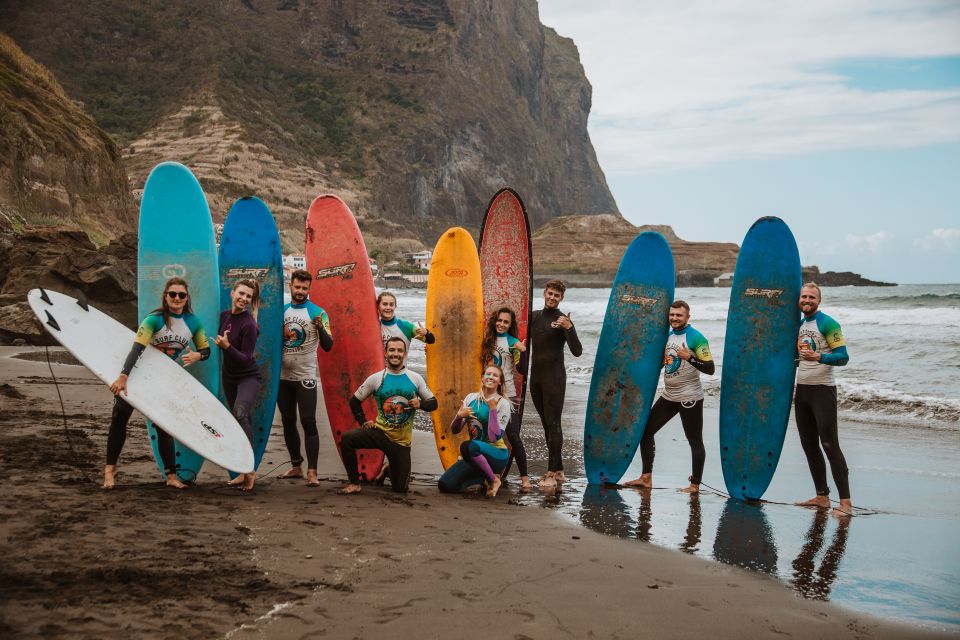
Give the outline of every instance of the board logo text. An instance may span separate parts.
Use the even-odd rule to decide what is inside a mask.
[[[647,297],[628,294],[622,294],[619,300],[623,303],[639,306],[646,310],[652,309],[656,303],[656,299]]]
[[[783,293],[783,289],[748,288],[747,288],[744,292],[744,297],[751,297],[766,298],[770,301],[779,301],[780,297]]]
[[[461,278],[466,276],[469,274],[468,270],[457,268],[450,268],[445,271],[445,275],[449,277]]]
[[[341,276],[344,279],[350,279],[357,263],[354,262],[341,265],[319,269],[315,275],[315,279],[324,279]]]
[[[232,268],[227,270],[225,274],[226,278],[239,279],[254,279],[258,281],[263,281],[265,278],[269,270],[268,268]]]
[[[205,422],[206,421],[201,420],[201,424],[206,431],[211,435],[216,438],[222,438],[222,435],[213,427]]]
[[[185,266],[181,264],[170,264],[162,266],[161,273],[163,278],[172,278],[174,277],[185,278],[187,274],[187,270]]]

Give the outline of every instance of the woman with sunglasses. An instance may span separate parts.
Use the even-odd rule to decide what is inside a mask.
[[[511,415],[511,403],[503,394],[503,372],[497,365],[488,365],[483,372],[480,391],[466,396],[451,425],[452,433],[457,434],[467,427],[470,438],[460,445],[461,459],[444,472],[438,482],[439,490],[445,493],[461,493],[482,483],[486,484],[488,497],[495,497],[501,485],[500,473],[505,469],[509,453],[503,437]]]
[[[255,347],[259,334],[259,326],[255,315],[259,301],[260,285],[255,279],[241,279],[236,282],[231,292],[231,308],[221,313],[219,331],[213,341],[223,352],[221,382],[226,402],[253,446],[252,412],[261,384],[260,368],[254,356]],[[232,486],[239,486],[244,492],[253,490],[256,477],[256,471],[239,475],[228,483]]]
[[[174,276],[165,283],[161,306],[148,314],[139,327],[131,350],[125,361],[120,376],[109,386],[115,396],[107,442],[107,459],[104,471],[103,489],[113,489],[115,485],[116,468],[127,434],[127,425],[134,409],[120,395],[126,395],[128,377],[148,344],[156,347],[186,367],[209,357],[210,350],[206,336],[199,320],[192,312],[187,281]],[[155,425],[159,452],[167,476],[166,485],[184,490],[188,486],[177,476],[173,438],[159,426]],[[191,351],[189,344],[192,339],[197,351]]]

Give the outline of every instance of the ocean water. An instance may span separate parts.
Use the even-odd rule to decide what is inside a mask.
[[[691,321],[708,339],[718,366],[716,375],[703,378],[706,389],[704,432],[707,458],[702,495],[693,499],[675,489],[686,484],[690,461],[689,450],[677,418],[658,434],[654,478],[657,489],[646,496],[635,490],[588,487],[582,479],[582,434],[590,377],[610,289],[569,289],[561,307],[575,321],[585,351],[580,358],[567,357],[568,386],[564,411],[565,467],[571,480],[560,495],[546,497],[537,491],[520,498],[522,502],[547,507],[589,528],[758,571],[776,577],[805,597],[831,601],[847,608],[921,625],[960,632],[960,460],[960,285],[901,285],[896,287],[824,288],[821,309],[841,323],[851,358],[849,365],[838,370],[842,446],[848,462],[854,505],[867,509],[847,522],[789,504],[815,494],[792,419],[776,475],[760,507],[725,499],[718,450],[718,405],[729,288],[678,288],[675,298],[687,300],[692,308]],[[530,401],[522,424],[533,476],[544,471],[545,450],[539,421]],[[425,320],[425,291],[398,291],[398,316],[413,321]],[[424,348],[415,346],[409,359],[411,369],[425,372]],[[639,454],[625,477],[640,475]],[[536,306],[540,305],[541,291],[535,291]]]

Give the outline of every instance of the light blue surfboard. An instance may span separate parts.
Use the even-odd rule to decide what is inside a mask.
[[[747,233],[739,253],[730,297],[722,366],[719,432],[722,470],[728,493],[735,498],[743,500],[759,500],[771,482],[782,450],[790,411],[796,368],[795,363],[800,316],[797,305],[801,286],[801,267],[796,242],[788,226],[777,217],[764,217],[755,222]]]
[[[668,315],[674,294],[675,274],[672,251],[663,236],[655,232],[643,232],[632,241],[621,260],[612,288],[602,328],[594,366],[584,428],[584,461],[588,483],[617,483],[629,467],[639,445],[655,395],[669,330]]]
[[[148,176],[141,201],[138,246],[138,312],[141,318],[160,306],[165,283],[169,277],[182,277],[189,283],[190,303],[194,314],[198,317],[211,344],[211,357],[193,365],[187,369],[215,395],[219,395],[220,365],[220,352],[212,343],[219,323],[219,278],[214,230],[206,198],[197,180],[186,166],[173,162],[165,162],[156,166]],[[177,441],[176,454],[178,474],[184,481],[195,481],[205,459]],[[148,431],[158,467],[163,474],[154,425],[148,421]]]
[[[245,197],[235,202],[228,213],[220,239],[219,258],[221,290],[220,305],[225,310],[231,307],[231,290],[239,279],[253,278],[260,284],[260,297],[257,315],[260,331],[256,346],[255,357],[260,368],[261,384],[252,417],[254,436],[254,469],[259,466],[269,439],[275,410],[281,369],[284,285],[281,247],[276,223],[268,207],[257,197]]]

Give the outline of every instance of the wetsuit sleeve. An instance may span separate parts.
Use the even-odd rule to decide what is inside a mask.
[[[375,393],[376,390],[379,385],[379,378],[381,374],[377,373],[370,376],[363,382],[353,395],[354,398],[361,402],[365,400]]]
[[[436,341],[435,335],[427,329],[423,341],[427,344],[434,344]]]
[[[821,353],[820,363],[831,366],[845,366],[849,361],[849,356],[846,349],[844,337],[840,325],[831,317],[821,314],[817,319],[818,328],[833,353]]]
[[[841,346],[833,349],[833,353],[822,353],[819,362],[826,365],[833,366],[845,366],[849,361],[849,356],[845,346]]]
[[[242,335],[243,349],[238,349],[232,341],[230,347],[224,351],[224,357],[232,363],[230,368],[242,369],[257,365],[253,354],[254,354],[255,347],[259,332],[259,328],[254,321],[244,328]]]
[[[351,396],[349,400],[349,406],[352,414],[358,425],[362,426],[367,421],[365,413],[362,405],[362,401],[355,396]]]
[[[464,424],[463,418],[456,414],[451,423],[451,430],[453,434],[458,434],[462,431]]]
[[[189,327],[192,333],[192,339],[197,350],[201,357],[201,361],[207,360],[211,352],[209,342],[206,336],[205,331],[196,316],[191,316],[191,321]]]
[[[128,376],[146,347],[142,344],[135,341],[125,361],[121,370],[121,374]]]
[[[150,314],[141,323],[138,328],[134,341],[139,344],[145,347],[149,345],[154,335],[161,327],[163,323],[163,316]]]
[[[501,438],[501,430],[498,418],[498,411],[496,407],[493,408],[488,411],[487,433],[489,442],[495,442]]]
[[[421,399],[421,403],[420,410],[427,412],[432,412],[437,410],[439,405],[437,400],[435,397],[431,397],[427,399]]]
[[[496,408],[492,409],[489,413],[487,429],[489,441],[494,443],[501,438],[506,429],[511,417],[511,406],[509,400],[501,398]]]
[[[712,355],[710,351],[708,342],[704,336],[700,333],[696,331],[688,340],[688,346],[692,354],[689,363],[699,371],[708,375],[713,375],[715,372],[715,364],[712,359]]]
[[[529,357],[530,351],[529,344],[528,342],[528,347],[525,351],[521,353],[519,358],[516,363],[515,370],[522,375],[526,377],[529,364]]]
[[[582,353],[582,345],[578,337],[575,326],[571,326],[571,329],[565,331],[565,338],[572,355],[575,357],[579,357]]]

